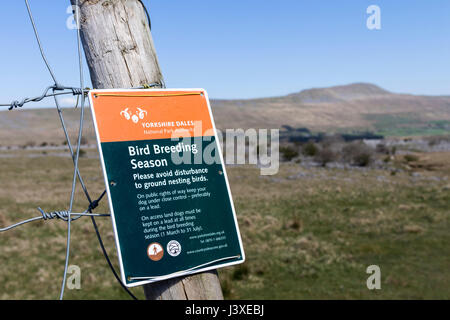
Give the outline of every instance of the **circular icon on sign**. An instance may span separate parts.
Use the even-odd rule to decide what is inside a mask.
[[[154,242],[149,245],[147,249],[147,254],[150,259],[154,261],[158,261],[163,257],[164,253],[163,247],[158,243]]]
[[[171,240],[167,245],[167,252],[173,257],[174,257],[178,256],[181,252],[181,246],[179,242],[175,240]]]

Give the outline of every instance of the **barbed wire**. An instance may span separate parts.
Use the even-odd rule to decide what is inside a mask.
[[[69,211],[60,211],[46,212],[38,206],[37,210],[41,213],[41,216],[36,217],[24,220],[20,222],[11,225],[4,228],[0,228],[0,232],[3,232],[11,230],[21,225],[32,222],[37,221],[44,220],[44,221],[48,220],[57,219],[63,220],[67,222],[69,215]],[[87,210],[82,213],[71,213],[72,216],[78,216],[74,218],[70,218],[74,221],[83,216],[110,216],[110,214],[106,214],[92,213]]]
[[[65,87],[54,85],[52,85],[47,87],[41,95],[30,98],[25,98],[20,101],[18,100],[13,101],[10,103],[4,103],[0,104],[0,107],[6,107],[10,110],[23,107],[26,104],[32,102],[39,102],[46,98],[55,96],[66,95],[71,94],[75,96],[81,95],[83,91],[81,88],[69,87]],[[48,92],[52,89],[52,93]],[[58,91],[65,91],[63,92],[56,92]]]
[[[23,107],[25,104],[33,102],[39,102],[46,98],[58,96],[71,94],[78,97],[83,94],[86,96],[90,88],[84,88],[84,89],[76,87],[65,87],[61,86],[51,85],[45,89],[42,95],[37,96],[30,98],[23,98],[20,102],[19,100],[15,100],[9,103],[0,103],[0,107],[6,107],[10,110]],[[166,88],[165,84],[163,80],[159,82],[155,82],[150,84],[145,84],[141,86],[132,87],[128,89],[141,89],[162,88]],[[75,105],[78,106],[78,99]],[[48,93],[51,89],[53,93]],[[65,91],[63,92],[56,92],[58,91]]]
[[[46,56],[32,12],[29,1],[25,0],[25,4],[39,49],[43,60],[55,84],[48,86],[40,96],[18,100],[4,104],[0,104],[0,107],[6,107],[10,110],[23,107],[26,103],[43,101],[44,98],[53,97],[60,120],[63,131],[74,166],[71,192],[69,206],[68,210],[47,212],[39,207],[40,216],[24,220],[4,228],[0,228],[0,232],[4,232],[25,224],[36,221],[45,220],[62,220],[67,222],[67,230],[66,253],[62,283],[60,293],[60,299],[63,300],[70,254],[71,230],[71,222],[86,216],[90,217],[100,245],[103,254],[108,264],[116,279],[121,286],[133,299],[138,300],[128,289],[121,280],[110,260],[99,232],[95,217],[105,217],[111,215],[91,212],[98,207],[99,203],[106,194],[106,189],[96,200],[92,200],[79,170],[79,164],[80,150],[83,132],[85,101],[86,95],[89,88],[84,88],[83,60],[81,46],[79,0],[76,1],[76,9],[74,13],[76,17],[77,29],[77,44],[80,87],[69,87],[60,85]],[[60,105],[58,99],[60,95],[68,95],[68,93],[78,97],[74,107],[78,106],[80,95],[81,97],[81,105],[78,136],[75,151],[71,142]],[[74,205],[77,180],[78,180],[89,204],[88,208],[83,213],[74,213],[72,210]],[[164,81],[161,78],[161,81],[132,88],[133,89],[147,89],[157,87],[166,88]],[[139,0],[144,8],[148,19],[149,26],[151,29],[151,22],[148,12],[143,3]]]

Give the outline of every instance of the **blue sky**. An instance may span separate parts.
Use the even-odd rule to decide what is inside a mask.
[[[323,87],[358,82],[372,82],[394,92],[434,95],[450,95],[450,0],[371,0],[290,0],[268,1],[255,0],[225,1],[199,0],[144,0],[152,18],[152,33],[167,87],[205,87],[212,98],[250,98],[282,95],[313,87]],[[2,44],[0,53],[1,77],[0,103],[6,102],[26,96],[38,95],[52,82],[41,60],[24,4],[22,0],[5,0],[0,13],[0,37]],[[78,80],[76,49],[76,32],[66,28],[68,0],[29,0],[49,59],[60,82],[66,85],[77,86]],[[366,8],[373,3],[381,8],[381,30],[367,30],[366,25]]]

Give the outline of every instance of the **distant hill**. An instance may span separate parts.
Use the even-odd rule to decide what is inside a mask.
[[[359,99],[373,98],[382,97],[390,94],[389,92],[373,84],[357,83],[343,86],[336,86],[328,88],[317,88],[305,90],[298,93],[291,94],[287,96],[296,98],[303,103],[335,103]]]
[[[27,109],[26,106],[21,109],[0,112],[0,146],[16,146],[31,145],[52,144],[61,145],[65,139],[56,108],[52,109]],[[79,116],[80,108],[76,109],[62,109],[68,130],[75,143],[78,132]],[[85,127],[84,134],[90,143],[96,143],[94,130],[90,114],[90,110],[85,111]]]
[[[362,83],[356,83],[348,85],[325,88],[315,88],[279,97],[243,100],[217,100],[212,102],[214,116],[219,128],[237,127],[248,128],[279,128],[283,125],[288,125],[294,127],[306,127],[314,131],[339,131],[368,130],[388,135],[413,135],[450,133],[450,96],[423,96],[392,93],[372,84]]]
[[[217,127],[221,129],[232,128],[281,128],[285,125],[296,128],[304,127],[314,131],[330,132],[371,131],[387,135],[415,135],[446,134],[450,133],[450,96],[426,96],[392,93],[372,84],[364,83],[357,83],[348,85],[309,89],[284,96],[258,99],[218,100],[211,100],[212,108]],[[0,146],[51,143],[60,144],[64,141],[57,112],[53,109],[25,109],[0,112]],[[64,113],[71,136],[75,139],[77,132],[79,110],[64,109]],[[86,125],[85,135],[89,143],[94,143],[95,139],[90,112],[86,112]]]

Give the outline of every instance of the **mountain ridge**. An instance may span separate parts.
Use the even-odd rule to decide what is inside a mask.
[[[242,128],[279,128],[284,125],[288,125],[292,127],[305,127],[318,131],[336,131],[355,130],[386,131],[389,125],[405,127],[409,125],[420,127],[434,126],[434,122],[450,121],[450,96],[436,96],[416,95],[390,92],[377,85],[361,82],[322,88],[312,88],[283,96],[255,99],[215,100],[211,101],[213,111],[219,128],[237,127]]]

